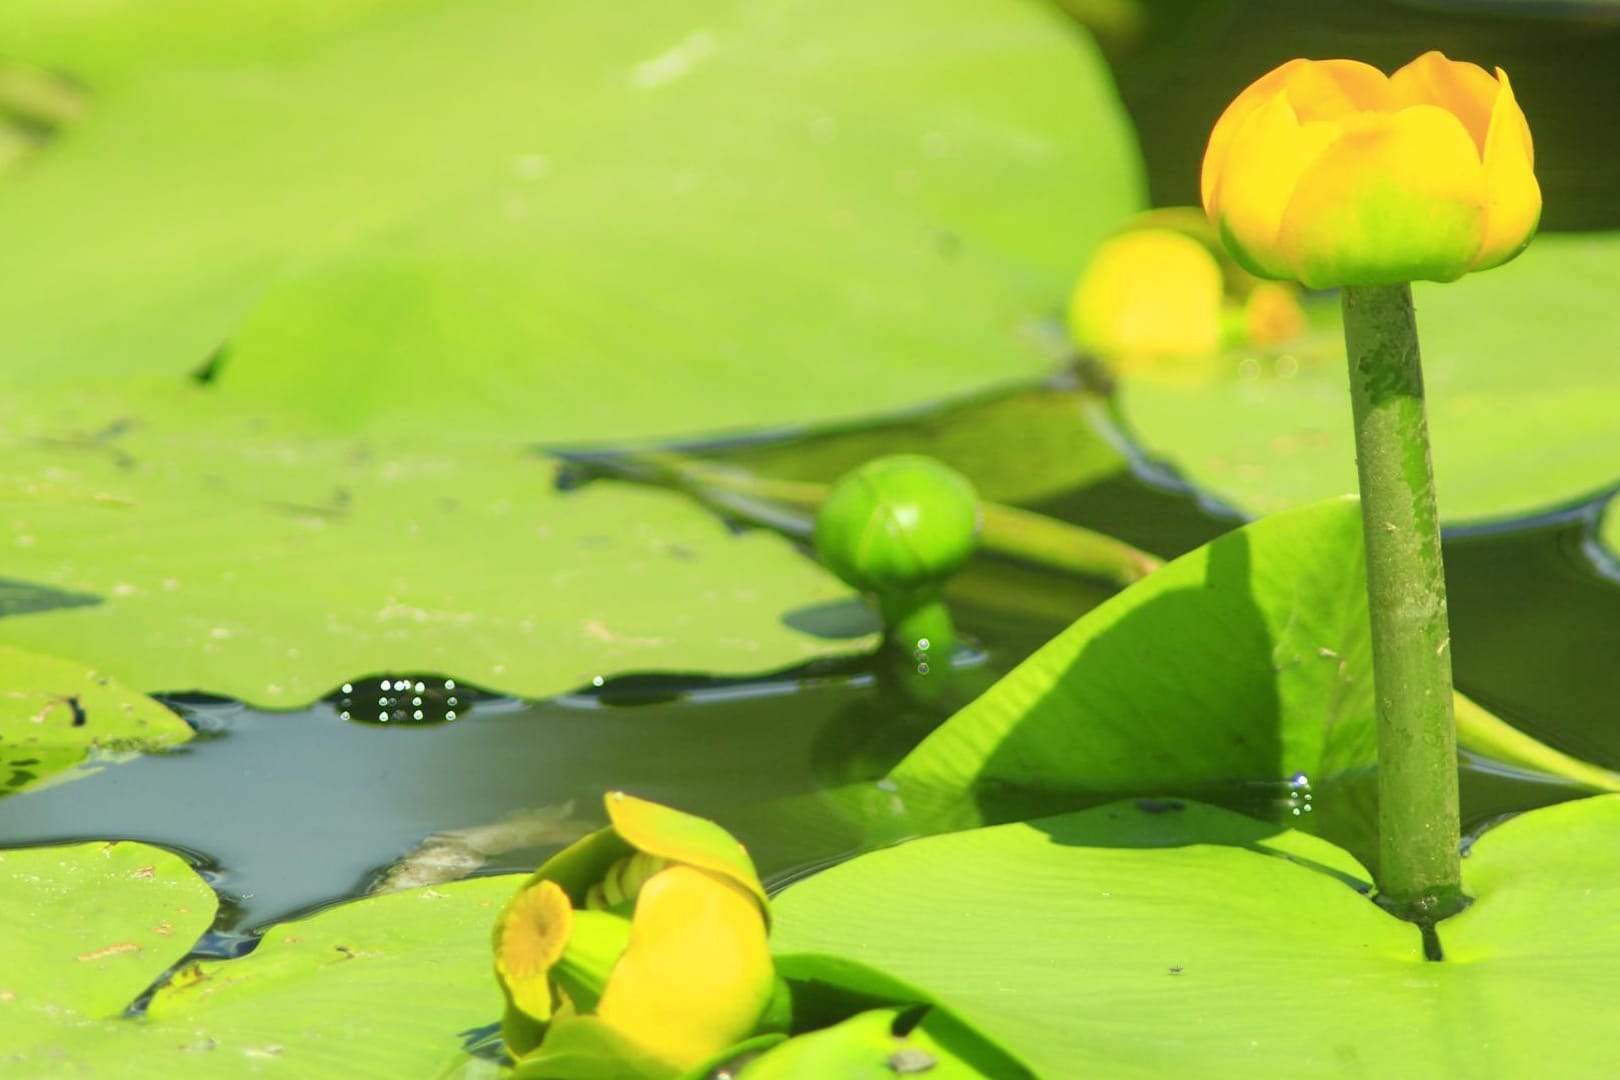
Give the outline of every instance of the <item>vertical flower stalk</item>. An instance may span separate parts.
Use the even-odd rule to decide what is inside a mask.
[[[1458,838],[1460,826],[1450,638],[1444,572],[1418,341],[1410,288],[1404,285],[1346,287],[1342,294],[1364,529],[1377,710],[1381,898],[1397,915],[1428,923],[1454,913],[1463,905]]]
[[[1459,804],[1447,604],[1418,345],[1409,281],[1448,281],[1510,261],[1527,246],[1539,222],[1542,195],[1534,175],[1532,137],[1507,76],[1430,51],[1390,76],[1354,60],[1292,60],[1261,77],[1233,100],[1212,129],[1200,179],[1205,210],[1233,259],[1256,276],[1342,290],[1367,561],[1380,769],[1380,900],[1400,916],[1426,925],[1460,910]]]

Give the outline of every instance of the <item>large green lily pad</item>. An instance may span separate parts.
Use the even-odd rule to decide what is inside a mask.
[[[925,739],[889,775],[925,816],[941,805],[958,819],[965,804],[977,799],[986,820],[1075,805],[1076,799],[1167,791],[1220,793],[1222,800],[1262,804],[1370,859],[1376,857],[1372,772],[1376,762],[1376,732],[1360,514],[1356,501],[1343,498],[1288,511],[1238,529],[1171,563],[1085,615]],[[1557,776],[1590,790],[1620,790],[1620,776],[1567,757],[1508,726],[1470,701],[1458,699],[1459,743],[1489,758]]]
[[[180,960],[212,922],[218,903],[212,890],[178,855],[138,843],[88,843],[70,846],[0,851],[0,919],[8,930],[0,939],[0,1072],[29,1060],[25,1047],[87,1018],[116,1015],[171,965]],[[24,1068],[16,1075],[40,1075]]]
[[[776,901],[775,945],[848,954],[923,986],[1030,1064],[1042,1077],[1243,1077],[1289,1071],[1322,1077],[1479,1075],[1506,1078],[1542,1077],[1552,1061],[1562,1076],[1599,1077],[1611,1073],[1620,1042],[1600,992],[1620,979],[1620,865],[1606,855],[1620,826],[1620,800],[1611,795],[1531,812],[1486,834],[1464,862],[1464,884],[1475,904],[1438,928],[1445,961],[1426,962],[1418,929],[1386,914],[1364,895],[1369,879],[1330,845],[1192,802],[1120,803],[1074,814],[925,839],[861,857],[790,887]]]
[[[1099,236],[1139,203],[1140,162],[1096,50],[1058,12],[1032,0],[888,1],[831,12],[806,0],[611,4],[476,0],[344,5],[328,19],[303,3],[244,31],[244,43],[211,55],[226,18],[202,18],[191,41],[167,42],[179,6],[100,2],[73,18],[57,14],[7,47],[20,58],[106,74],[90,113],[0,189],[0,229],[9,250],[0,288],[9,384],[135,372],[179,378],[215,359],[216,389],[239,400],[284,405],[338,429],[576,444],[874,415],[1048,371],[1054,356],[1035,328]],[[170,62],[144,65],[136,51],[149,38]]]
[[[788,623],[791,613],[852,600],[849,591],[779,538],[760,532],[737,535],[680,495],[607,482],[564,494],[554,484],[555,463],[516,448],[443,450],[411,443],[322,438],[264,414],[221,409],[203,389],[94,392],[36,390],[9,395],[0,407],[0,489],[13,478],[51,477],[51,494],[11,501],[0,534],[5,572],[12,579],[100,602],[49,607],[0,618],[0,641],[41,651],[82,656],[110,675],[141,690],[207,690],[268,707],[301,706],[351,678],[391,670],[435,672],[489,688],[540,698],[622,671],[760,672],[871,642],[819,638]]]
[[[1521,258],[1506,266],[1447,285],[1417,285],[1414,290],[1424,361],[1434,462],[1442,516],[1449,524],[1513,518],[1573,502],[1620,482],[1620,364],[1620,323],[1613,318],[1613,297],[1620,286],[1620,234],[1567,234],[1541,236]],[[1342,339],[1335,329],[1290,345],[1281,357],[1225,356],[1204,381],[1164,380],[1138,375],[1121,388],[1121,405],[1126,424],[1149,449],[1181,468],[1193,481],[1251,513],[1262,514],[1356,489],[1352,423]]]
[[[44,996],[75,1011],[54,1014],[5,1043],[6,1060],[30,1076],[112,1074],[140,1077],[230,1077],[262,1075],[272,1070],[309,1078],[428,1076],[464,1058],[463,1046],[500,1015],[502,1001],[490,967],[489,934],[495,915],[522,877],[509,875],[399,893],[339,906],[305,920],[271,926],[254,952],[239,960],[195,963],[182,968],[154,996],[140,1020],[95,1020],[114,1012],[189,948],[202,926],[187,925],[173,956],[135,982],[84,1007],[56,993]],[[131,886],[72,888],[53,875],[41,887],[73,897],[73,913],[90,903],[98,909],[91,925],[144,926]],[[74,958],[50,955],[36,961],[46,980],[74,974]],[[202,927],[211,918],[213,894],[195,874],[185,871],[192,887],[207,898]],[[55,934],[85,935],[71,922]],[[0,853],[0,869],[23,853]],[[0,894],[1,904],[20,894],[10,888]]]
[[[0,645],[0,772],[0,797],[36,786],[82,762],[104,755],[159,749],[189,740],[193,730],[178,716],[156,702],[79,663]]]

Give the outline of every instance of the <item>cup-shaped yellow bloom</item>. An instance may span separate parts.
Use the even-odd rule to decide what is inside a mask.
[[[1298,280],[1311,287],[1394,285],[1413,280],[1447,281],[1509,261],[1528,244],[1540,220],[1541,194],[1533,172],[1532,135],[1506,75],[1430,51],[1389,76],[1362,62],[1293,60],[1260,77],[1227,107],[1211,133],[1202,168],[1202,201],[1224,244],[1243,267],[1264,278]]]
[[[505,908],[495,930],[495,968],[508,1003],[502,1033],[524,1076],[573,1076],[580,1061],[619,1062],[636,1077],[676,1076],[752,1034],[770,1002],[776,980],[767,944],[768,900],[746,852],[738,842],[714,823],[616,792],[605,799],[611,826],[583,839],[545,863]]]

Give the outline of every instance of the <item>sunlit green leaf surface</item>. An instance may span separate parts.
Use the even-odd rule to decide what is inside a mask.
[[[410,442],[324,438],[260,413],[220,409],[202,389],[72,394],[54,389],[13,394],[0,403],[0,478],[51,475],[60,497],[12,500],[0,531],[5,573],[15,580],[100,600],[0,618],[0,642],[92,658],[100,670],[143,690],[201,689],[276,708],[302,705],[356,676],[399,670],[439,673],[496,690],[543,698],[621,671],[761,672],[869,644],[870,638],[822,638],[789,624],[793,613],[855,601],[847,589],[780,539],[763,532],[736,534],[680,495],[607,482],[563,493],[554,486],[555,463],[519,448],[440,450]]]
[[[1620,1043],[1597,999],[1620,975],[1620,865],[1590,856],[1620,829],[1620,798],[1601,797],[1528,813],[1484,836],[1464,863],[1464,883],[1474,906],[1438,928],[1446,961],[1426,962],[1417,928],[1392,918],[1364,896],[1365,876],[1343,873],[1343,856],[1324,843],[1190,802],[1118,803],[1086,812],[926,839],[864,856],[791,887],[777,900],[777,946],[847,953],[924,986],[1025,1059],[1044,1077],[1248,1077],[1278,1069],[1326,1077],[1397,1075],[1537,1077],[1555,1060],[1563,1076],[1606,1076]]]
[[[992,807],[1049,797],[1093,797],[1099,793],[1224,791],[1223,798],[1272,806],[1367,858],[1374,857],[1372,769],[1376,761],[1376,732],[1359,506],[1342,498],[1278,514],[1228,534],[1164,567],[1090,612],[939,728],[891,771],[892,781],[930,804],[958,805],[970,794]],[[1490,757],[1559,776],[1594,790],[1620,789],[1620,777],[1563,756],[1466,701],[1457,708],[1459,742]]]
[[[87,1019],[117,1015],[171,965],[181,959],[212,921],[218,904],[212,890],[178,855],[138,843],[88,843],[71,846],[0,851],[0,948],[0,1072],[33,1075],[25,1063],[35,1059],[24,1048]]]
[[[1061,14],[1033,0],[973,0],[941,9],[920,0],[889,0],[832,11],[804,0],[749,7],[719,0],[611,5],[500,0],[294,5],[237,33],[223,15],[192,20],[173,2],[153,9],[103,0],[74,17],[57,12],[19,35],[18,56],[106,75],[87,113],[23,174],[0,185],[0,228],[10,254],[0,278],[8,383],[138,372],[180,378],[212,360],[221,394],[289,406],[336,429],[577,443],[869,416],[1049,371],[1054,355],[1037,328],[1096,239],[1139,202],[1139,160],[1096,50]],[[139,45],[151,39],[170,62],[143,62]]]
[[[307,919],[269,927],[255,951],[243,959],[187,965],[153,997],[145,1020],[61,1025],[13,1057],[43,1076],[109,1074],[143,1077],[232,1077],[262,1075],[270,1071],[306,1078],[430,1076],[463,1057],[462,1048],[500,1017],[501,997],[490,968],[489,933],[499,909],[522,878],[508,875],[404,892],[335,907]]]

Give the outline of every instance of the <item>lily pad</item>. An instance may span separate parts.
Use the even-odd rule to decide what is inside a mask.
[[[205,59],[226,18],[203,18],[192,43],[164,44],[178,4],[150,14],[103,0],[76,20],[59,15],[15,45],[19,58],[114,72],[91,110],[26,171],[0,185],[0,230],[12,255],[0,277],[9,384],[139,373],[177,378],[209,365],[219,392],[256,405],[283,404],[332,428],[480,439],[591,443],[869,416],[1049,371],[1055,358],[1035,327],[1093,243],[1140,202],[1140,167],[1125,118],[1093,45],[1055,10],[1025,0],[889,1],[836,11],[800,0],[743,8],[719,0],[605,6],[581,0],[537,6],[524,0],[418,1],[386,13],[352,2],[328,20],[297,3],[217,61]],[[149,37],[175,61],[142,68],[133,51]],[[98,53],[99,18],[111,19],[115,44]]]
[[[39,785],[89,759],[126,752],[154,750],[189,740],[193,730],[178,716],[156,702],[79,663],[0,645],[0,779],[0,797]]]
[[[514,448],[443,450],[407,442],[322,438],[265,414],[222,409],[205,390],[31,391],[10,394],[0,406],[0,481],[49,475],[61,497],[13,500],[0,531],[9,577],[101,600],[0,618],[0,641],[45,652],[81,655],[115,678],[145,690],[206,690],[268,707],[298,707],[356,676],[398,670],[436,672],[499,691],[541,698],[623,671],[761,672],[868,645],[871,638],[826,639],[789,625],[792,612],[852,600],[848,590],[777,537],[760,532],[737,535],[680,495],[607,482],[563,493],[554,484],[555,462]]]
[[[211,888],[177,855],[145,844],[121,842],[0,851],[0,919],[9,929],[0,939],[0,1068],[30,1060],[24,1049],[33,1042],[86,1019],[118,1014],[188,950],[213,921],[218,902]]]
[[[39,1076],[101,1074],[160,1077],[229,1077],[259,1075],[272,1069],[308,1078],[429,1076],[465,1058],[463,1047],[499,1017],[503,1001],[490,970],[489,933],[497,912],[522,878],[510,875],[403,892],[334,907],[311,918],[270,927],[253,953],[239,960],[188,964],[153,996],[144,1019],[59,1025],[12,1056]]]
[[[982,820],[997,820],[1125,793],[1201,792],[1283,813],[1369,859],[1375,857],[1371,792],[1337,790],[1322,798],[1324,785],[1369,786],[1376,759],[1376,731],[1359,505],[1343,498],[1281,513],[1227,534],[1168,565],[1091,611],[930,735],[892,770],[889,779],[925,813],[937,804],[960,816],[965,802],[978,800]],[[1473,703],[1459,700],[1459,743],[1489,757],[1565,778],[1590,790],[1620,790],[1620,777],[1566,757],[1508,726]]]
[[[1493,830],[1475,844],[1462,869],[1474,906],[1438,927],[1444,961],[1425,962],[1418,929],[1391,917],[1367,898],[1368,879],[1327,844],[1195,803],[1118,803],[1085,812],[919,840],[858,858],[789,887],[775,902],[777,946],[844,953],[926,987],[1048,1078],[1201,1076],[1215,1079],[1286,1070],[1324,1077],[1383,1075],[1543,1076],[1549,1060],[1570,1076],[1606,1076],[1620,1050],[1620,1037],[1590,995],[1620,979],[1620,864],[1600,857],[1620,827],[1620,799],[1608,795],[1529,813]]]
[[[1612,317],[1612,298],[1620,285],[1620,233],[1543,235],[1515,263],[1447,285],[1419,285],[1413,288],[1423,351],[1434,462],[1442,516],[1449,525],[1508,519],[1573,503],[1620,483],[1620,416],[1611,405],[1620,397],[1620,324]],[[1279,356],[1226,356],[1199,380],[1157,380],[1139,374],[1120,389],[1125,424],[1152,453],[1170,461],[1196,483],[1250,513],[1262,514],[1356,489],[1353,432],[1342,337],[1332,330],[1296,343]]]
[[[930,1012],[913,1024],[908,1015],[911,1010],[889,1008],[867,1011],[826,1029],[801,1035],[773,1048],[735,1074],[741,1080],[803,1080],[810,1077],[838,1077],[842,1080],[891,1080],[898,1075],[926,1074],[929,1080],[1004,1080],[1029,1075],[1007,1067],[1005,1062],[976,1063],[971,1056],[971,1048],[953,1044],[953,1032]],[[991,1071],[990,1065],[1000,1066],[1002,1071]]]

